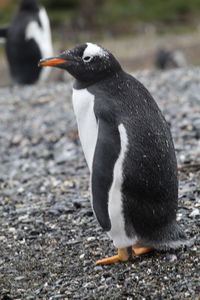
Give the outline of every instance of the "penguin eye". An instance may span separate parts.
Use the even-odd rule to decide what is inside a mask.
[[[93,56],[86,56],[84,57],[83,58],[84,62],[88,62],[91,61],[92,57]]]

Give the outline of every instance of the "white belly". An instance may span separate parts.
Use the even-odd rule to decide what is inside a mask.
[[[109,191],[108,200],[108,211],[111,224],[111,229],[108,233],[109,237],[113,240],[114,245],[118,248],[128,247],[136,244],[137,240],[136,235],[131,238],[126,235],[124,217],[123,213],[122,196],[121,190],[123,181],[123,164],[125,156],[127,151],[128,145],[128,139],[125,128],[121,123],[118,128],[119,130],[121,145],[121,150],[118,158],[115,164],[113,172],[113,181]],[[88,166],[91,173],[92,169],[92,165],[98,134],[98,125],[94,113],[94,96],[85,89],[79,90],[73,89],[73,94],[72,98],[74,110],[76,116],[78,127],[79,134],[82,146]]]
[[[122,209],[123,209],[122,200],[123,202],[121,190],[123,182],[123,164],[125,156],[127,151],[128,145],[128,139],[125,128],[122,123],[118,127],[120,136],[121,146],[121,150],[118,158],[115,164],[113,172],[113,181],[109,193],[108,208],[109,216],[111,223],[111,229],[108,233],[109,237],[113,240],[114,245],[118,248],[122,248],[135,245],[137,241],[136,235],[131,238],[128,237],[125,230],[125,226],[124,215]]]
[[[39,11],[39,12],[38,16],[42,26],[41,28],[38,23],[35,21],[30,22],[26,30],[25,36],[27,40],[30,39],[34,39],[37,44],[38,44],[41,54],[41,58],[45,58],[49,57],[53,55],[53,51],[52,44],[50,26],[48,17],[45,9],[42,7]],[[43,68],[40,74],[40,79],[45,80],[50,72],[50,68]]]
[[[90,93],[87,89],[80,89],[82,90],[73,89],[72,101],[75,114],[77,120],[79,135],[83,150],[86,159],[90,172],[92,171],[92,166],[95,149],[97,140],[98,132],[98,126],[96,118],[94,112],[94,95]]]

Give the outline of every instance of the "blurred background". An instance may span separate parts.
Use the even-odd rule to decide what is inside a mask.
[[[89,41],[101,44],[115,54],[120,61],[124,69],[130,72],[138,70],[162,68],[157,61],[165,54],[178,50],[182,56],[181,60],[184,61],[184,65],[200,65],[200,0],[168,0],[166,1],[160,0],[61,0],[57,1],[53,0],[42,0],[40,1],[46,8],[50,19],[54,46],[54,52],[58,53],[79,43]],[[4,25],[9,23],[15,13],[18,6],[18,1],[14,0],[0,0],[0,26]],[[5,85],[9,79],[4,52],[4,46],[0,43],[0,72],[4,71],[5,77],[0,79],[0,86]],[[172,63],[163,67],[177,67]]]

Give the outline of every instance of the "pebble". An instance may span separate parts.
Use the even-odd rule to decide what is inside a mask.
[[[96,240],[95,239],[95,237],[88,237],[87,240],[88,242]]]
[[[14,280],[16,281],[20,281],[25,279],[25,277],[23,276],[17,276],[19,277],[15,277]]]
[[[167,256],[167,260],[170,262],[173,262],[177,260],[177,256],[174,254],[170,254]]]
[[[61,294],[57,295],[50,297],[50,300],[62,299],[66,297],[65,296],[64,294]]]
[[[189,216],[191,217],[195,217],[200,215],[200,210],[198,209],[194,209],[190,214]]]

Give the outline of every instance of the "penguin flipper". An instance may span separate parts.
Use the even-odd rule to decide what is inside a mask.
[[[104,231],[110,231],[111,225],[108,210],[108,205],[109,191],[112,184],[113,176],[113,171],[115,163],[119,155],[120,151],[120,138],[118,128],[117,126],[111,126],[107,120],[98,119],[98,134],[96,146],[94,156],[92,168],[92,176],[91,180],[92,194],[92,205],[97,219]]]
[[[5,27],[1,27],[0,30],[0,39],[2,40],[6,40],[8,31],[8,28],[10,27],[6,26]]]

